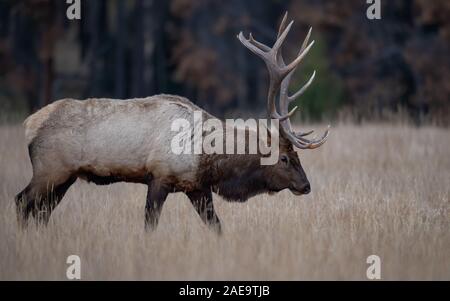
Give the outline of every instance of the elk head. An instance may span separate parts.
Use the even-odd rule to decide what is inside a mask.
[[[291,96],[288,93],[289,86],[291,78],[300,63],[309,51],[313,45],[314,41],[308,44],[311,33],[310,29],[295,60],[289,64],[286,64],[282,55],[281,48],[293,24],[293,20],[287,25],[287,13],[286,13],[279,28],[276,42],[271,48],[255,40],[251,33],[248,39],[244,37],[242,31],[238,36],[239,41],[252,52],[263,59],[269,72],[270,79],[269,90],[267,100],[267,111],[269,119],[277,119],[280,123],[280,156],[277,164],[269,167],[266,171],[267,185],[270,192],[276,192],[288,188],[295,194],[306,194],[310,192],[310,184],[302,167],[298,156],[293,147],[301,149],[314,149],[319,147],[325,143],[329,135],[330,126],[320,139],[312,139],[306,138],[313,133],[313,131],[303,132],[295,132],[292,128],[289,118],[294,114],[298,107],[296,107],[289,111],[289,105],[296,99],[304,93],[306,89],[310,86],[315,76],[315,71],[306,84],[297,92]],[[276,103],[277,95],[279,95],[279,112],[278,112]]]

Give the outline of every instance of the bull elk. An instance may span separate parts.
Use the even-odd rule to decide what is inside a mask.
[[[312,132],[294,132],[289,119],[297,109],[289,110],[289,104],[306,90],[313,80],[315,75],[293,96],[287,95],[292,74],[314,44],[309,42],[311,29],[305,39],[298,55],[293,62],[286,64],[282,56],[281,48],[294,21],[287,24],[287,13],[281,23],[275,45],[271,48],[255,40],[251,34],[247,40],[241,32],[238,37],[241,43],[264,61],[269,71],[270,81],[267,102],[268,119],[280,121],[279,158],[275,165],[260,165],[261,153],[233,155],[227,154],[205,154],[177,155],[171,152],[170,140],[173,135],[170,131],[171,123],[178,118],[191,118],[194,111],[201,111],[205,118],[215,118],[183,97],[168,95],[159,95],[141,99],[128,100],[90,99],[82,101],[71,99],[59,100],[43,108],[26,119],[25,124],[29,153],[33,169],[33,176],[28,186],[16,196],[16,205],[19,224],[26,227],[30,215],[40,223],[46,224],[52,212],[60,202],[71,185],[79,178],[100,185],[106,185],[118,182],[144,183],[148,187],[145,210],[145,225],[147,230],[156,227],[164,203],[169,193],[184,192],[204,222],[220,233],[221,225],[213,206],[212,191],[228,200],[242,202],[253,196],[263,193],[274,193],[286,189],[297,195],[310,193],[310,185],[294,147],[301,149],[314,149],[326,142],[329,132],[329,128],[320,139],[307,139]],[[276,104],[277,96],[279,100],[278,109]]]

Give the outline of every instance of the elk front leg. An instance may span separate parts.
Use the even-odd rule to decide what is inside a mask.
[[[148,183],[148,189],[146,201],[145,212],[145,230],[153,230],[157,227],[162,208],[165,201],[167,197],[169,190],[156,180],[152,180],[152,181]]]
[[[186,193],[192,204],[201,218],[203,222],[207,225],[218,234],[222,233],[220,221],[214,209],[212,195],[211,190],[206,190],[204,191],[195,191]]]

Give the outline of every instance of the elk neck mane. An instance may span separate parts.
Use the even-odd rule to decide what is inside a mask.
[[[201,158],[198,171],[198,179],[203,185],[211,187],[213,191],[229,201],[244,202],[249,198],[260,193],[268,192],[266,181],[266,167],[260,165],[260,155],[256,154],[246,154],[236,155],[218,154],[208,155],[204,154]]]

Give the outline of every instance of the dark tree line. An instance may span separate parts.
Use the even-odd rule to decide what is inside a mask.
[[[313,36],[317,43],[294,80],[298,86],[314,70],[318,71],[316,82],[301,101],[301,107],[308,116],[315,118],[347,111],[360,118],[382,117],[383,112],[396,112],[400,107],[417,121],[429,116],[441,124],[448,124],[450,87],[446,76],[450,71],[449,51],[450,39],[450,1],[402,0],[382,1],[382,21],[369,21],[366,17],[366,1],[300,0],[245,1],[183,0],[158,1],[154,0],[108,0],[82,1],[82,21],[69,21],[66,17],[67,5],[64,0],[0,0],[0,106],[2,110],[24,109],[32,111],[59,98],[70,97],[80,98],[95,97],[130,98],[147,96],[159,93],[182,94],[219,116],[227,116],[237,112],[263,113],[267,88],[267,73],[262,62],[241,46],[235,35],[240,31],[251,32],[266,44],[272,43],[276,34],[275,30],[284,12],[288,10],[296,23],[289,38],[285,53],[289,58],[294,55],[310,25],[314,27]]]

